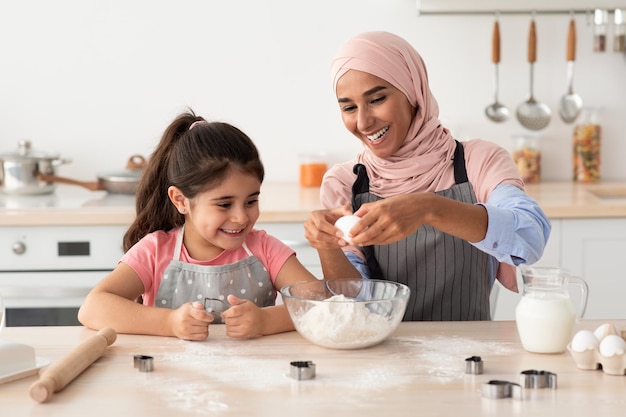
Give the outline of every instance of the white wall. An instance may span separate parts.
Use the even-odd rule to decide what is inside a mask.
[[[73,162],[57,170],[62,175],[91,181],[101,171],[120,169],[132,153],[150,154],[167,124],[188,105],[205,118],[231,121],[249,134],[261,149],[269,181],[297,181],[298,153],[313,150],[330,151],[332,161],[347,159],[361,146],[343,129],[331,88],[328,69],[334,52],[348,37],[367,30],[389,30],[409,39],[422,54],[429,68],[432,89],[439,101],[442,119],[461,140],[479,136],[511,148],[511,134],[525,132],[514,118],[500,125],[487,121],[483,109],[493,101],[490,39],[493,20],[492,16],[417,16],[415,0],[321,0],[309,2],[294,0],[51,0],[1,1],[0,6],[0,153],[15,149],[17,140],[29,138],[40,151],[56,151]],[[583,15],[578,15],[578,55],[574,88],[588,105],[603,106],[603,178],[626,180],[626,54],[592,52],[592,30]],[[556,113],[558,100],[565,92],[565,44],[569,15],[537,15],[538,61],[535,67],[535,97],[551,106],[555,116],[543,133],[543,180],[568,180],[571,176],[571,125],[563,124]],[[528,65],[525,60],[529,16],[505,15],[500,18],[502,35],[501,100],[513,110],[528,97]]]

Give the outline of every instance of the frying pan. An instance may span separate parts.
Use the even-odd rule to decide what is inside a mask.
[[[78,185],[93,191],[102,190],[115,194],[135,194],[146,161],[144,157],[140,155],[132,155],[127,162],[126,169],[122,171],[104,173],[97,175],[97,181],[81,181],[69,178],[53,175],[47,175],[43,174],[39,175],[39,180],[51,183],[60,183],[72,185]]]

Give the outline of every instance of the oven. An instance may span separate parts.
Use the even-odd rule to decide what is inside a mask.
[[[122,238],[128,226],[102,225],[88,226],[6,226],[0,227],[0,247],[4,251],[0,256],[0,293],[5,305],[5,325],[10,326],[78,325],[77,312],[84,298],[93,286],[115,267],[122,255]]]
[[[94,285],[115,268],[123,253],[122,242],[123,236],[134,217],[134,196],[87,190],[82,187],[60,184],[53,193],[41,195],[14,195],[0,194],[0,295],[5,307],[4,321],[6,326],[78,325],[77,312],[85,297]]]

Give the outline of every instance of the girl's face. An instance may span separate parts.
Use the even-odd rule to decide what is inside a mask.
[[[399,90],[381,78],[365,72],[354,70],[349,70],[337,81],[336,92],[344,125],[351,132],[377,156],[381,158],[386,158],[394,154],[403,144],[417,109],[411,105],[405,95]]]
[[[198,260],[211,260],[226,249],[235,249],[241,247],[246,236],[259,218],[259,197],[261,183],[256,176],[236,170],[232,170],[221,184],[216,187],[201,193],[191,200],[187,198],[175,187],[170,187],[169,195],[176,208],[185,215],[185,228],[184,243],[191,257]]]

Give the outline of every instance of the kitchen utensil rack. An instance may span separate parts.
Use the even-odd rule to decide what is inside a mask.
[[[594,9],[606,9],[611,10],[626,8],[626,0],[555,0],[546,2],[545,0],[525,0],[524,2],[495,0],[474,0],[470,3],[466,0],[416,0],[417,11],[419,16],[470,16],[499,14],[504,15],[528,15],[582,14],[593,15]]]

